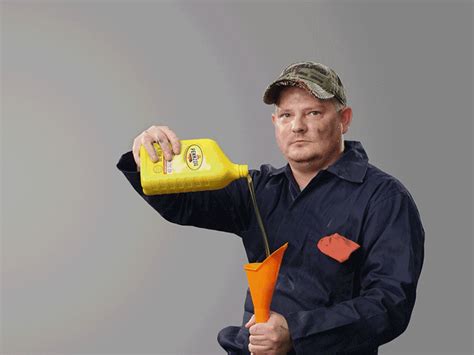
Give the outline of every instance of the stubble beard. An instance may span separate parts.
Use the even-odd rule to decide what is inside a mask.
[[[288,162],[301,168],[312,170],[313,168],[318,170],[326,167],[333,160],[335,155],[336,155],[337,145],[335,145],[334,149],[332,149],[325,154],[320,152],[321,147],[314,148],[313,150],[296,152],[292,152],[290,151],[287,157]]]
[[[324,159],[323,155],[317,152],[311,151],[300,151],[296,152],[290,152],[288,155],[287,159],[291,162],[300,165],[308,165],[319,164],[317,163]]]

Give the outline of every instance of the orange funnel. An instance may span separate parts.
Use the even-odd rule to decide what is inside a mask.
[[[270,306],[283,255],[288,246],[288,243],[286,243],[274,252],[261,263],[249,263],[244,265],[244,270],[246,271],[255,314],[255,319],[257,323],[261,323],[265,322],[269,319],[270,311]]]

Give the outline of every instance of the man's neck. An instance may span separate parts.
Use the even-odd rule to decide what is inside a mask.
[[[301,190],[302,191],[309,183],[320,171],[325,169],[338,160],[342,156],[344,149],[344,145],[342,145],[341,149],[325,159],[320,160],[316,161],[302,162],[289,162],[290,167],[294,177]]]

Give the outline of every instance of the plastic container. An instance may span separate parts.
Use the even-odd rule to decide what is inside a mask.
[[[181,140],[181,151],[179,155],[175,155],[171,161],[166,161],[160,146],[156,143],[153,144],[159,160],[155,163],[151,160],[145,148],[141,145],[140,152],[140,162],[141,160],[140,174],[141,184],[145,195],[152,195],[209,190],[215,190],[223,188],[236,179],[241,178],[246,178],[248,174],[248,165],[240,165],[232,163],[214,140],[208,139],[193,139],[189,140]]]

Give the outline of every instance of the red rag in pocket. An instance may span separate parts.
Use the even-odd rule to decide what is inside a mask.
[[[350,255],[356,250],[360,247],[360,245],[345,237],[337,233],[332,234],[332,235],[321,238],[318,242],[317,246],[320,251],[325,254],[341,263],[349,259]]]

